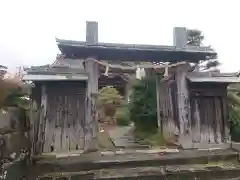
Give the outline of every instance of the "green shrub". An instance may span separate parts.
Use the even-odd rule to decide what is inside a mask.
[[[104,87],[100,90],[96,100],[97,107],[98,109],[102,108],[104,110],[104,114],[112,118],[114,117],[117,109],[117,106],[121,105],[122,101],[122,97],[119,93],[114,87],[108,86],[106,87]]]
[[[116,120],[118,125],[121,126],[126,126],[130,124],[131,123],[130,118],[129,110],[127,106],[123,107],[119,107],[117,110],[116,115]]]
[[[238,143],[240,140],[240,108],[237,106],[230,106],[229,109],[229,114],[230,128],[232,139],[233,141],[237,141]]]
[[[133,86],[132,88],[132,92],[130,98],[130,108],[129,106],[130,114],[130,119],[134,122],[136,130],[139,131],[152,132],[156,132],[157,130],[157,126],[156,97],[156,75],[150,75],[152,76],[148,76],[141,80],[137,80]]]
[[[115,88],[110,86],[107,86],[100,89],[99,94],[97,98],[97,105],[100,106],[104,106],[105,104],[109,104],[120,105],[122,102],[122,98],[123,98]]]

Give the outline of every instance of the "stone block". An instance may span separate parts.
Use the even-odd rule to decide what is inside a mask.
[[[43,177],[37,178],[37,180],[53,180],[53,178],[52,177],[48,177],[47,176]]]
[[[94,179],[94,174],[92,173],[88,174],[79,174],[73,175],[71,176],[71,180],[89,180]]]
[[[62,177],[58,177],[53,180],[69,180],[71,178],[63,176]]]

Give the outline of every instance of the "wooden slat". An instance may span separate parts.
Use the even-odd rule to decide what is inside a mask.
[[[53,112],[57,113],[56,114],[56,118],[54,124],[54,133],[53,142],[54,150],[58,152],[62,150],[62,145],[61,141],[62,142],[61,138],[63,137],[61,137],[62,131],[62,125],[61,121],[62,117],[62,107],[63,109],[62,100],[62,96],[56,95],[53,107]]]
[[[68,125],[69,143],[69,149],[72,150],[76,150],[77,148],[82,149],[83,147],[82,138],[81,140],[80,133],[84,138],[82,127],[82,122],[80,122],[84,120],[84,97],[83,95],[80,95],[76,96],[69,96],[69,109],[72,109],[71,113],[68,114]]]
[[[69,147],[68,147],[70,151],[72,150],[76,150],[77,143],[76,142],[76,133],[75,128],[76,126],[74,118],[75,112],[77,111],[76,107],[76,103],[77,99],[75,100],[73,99],[78,97],[74,96],[68,96],[68,110],[70,110],[72,111],[67,113],[68,119],[67,117],[68,121],[67,124],[68,135]]]
[[[200,109],[201,125],[201,143],[203,143],[208,144],[209,140],[208,125],[207,118],[208,120],[208,115],[205,108],[207,107],[207,103],[208,103],[205,99],[201,99],[200,102]]]
[[[85,121],[86,117],[85,115],[86,111],[84,110],[86,110],[85,104],[86,102],[85,101],[86,95],[84,95],[84,101],[82,100],[78,100],[77,102],[77,106],[78,108],[76,109],[82,109],[81,111],[77,111],[78,127],[77,131],[76,132],[78,133],[78,137],[80,137],[78,141],[78,149],[84,150],[85,136],[84,130],[85,126]],[[85,107],[85,108],[79,108],[81,107]]]
[[[224,141],[225,143],[229,143],[230,141],[230,130],[228,118],[228,112],[227,103],[227,99],[226,95],[225,95],[222,100],[223,115],[224,129]]]
[[[194,132],[193,135],[193,142],[196,143],[200,142],[201,138],[200,133],[201,135],[200,130],[200,116],[199,103],[199,99],[196,98],[191,101],[191,111],[192,117],[191,115],[192,119],[192,131]]]
[[[68,114],[67,110],[68,112],[67,106],[68,102],[67,99],[68,101],[67,97],[68,98],[66,94],[64,97],[63,95],[63,108],[61,121],[62,121],[64,122],[60,122],[63,124],[62,129],[62,135],[61,139],[62,149],[63,151],[67,151],[69,150],[69,146],[68,131],[68,121],[67,117],[68,119],[67,112]]]
[[[211,96],[209,97],[218,96],[222,96],[224,95],[224,91],[220,90],[213,90],[215,91],[209,90],[191,90],[190,93],[191,96]]]
[[[223,131],[222,126],[223,128],[222,114],[221,103],[220,98],[216,97],[214,98],[215,104],[215,111],[216,127],[216,141],[217,143],[221,143],[223,139],[222,138],[222,133]]]
[[[171,82],[171,94],[172,98],[173,110],[173,114],[174,112],[173,116],[176,126],[179,131],[180,128],[180,126],[178,113],[177,103],[178,105],[177,96],[177,85],[175,80],[172,84]]]
[[[209,98],[207,99],[208,103],[207,109],[208,115],[208,121],[209,137],[209,142],[211,143],[215,143],[215,137],[214,133],[215,135],[214,131],[215,123],[214,111],[214,107],[213,98]]]

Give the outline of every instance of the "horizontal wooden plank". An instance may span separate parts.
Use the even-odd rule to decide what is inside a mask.
[[[224,96],[226,93],[227,92],[223,89],[190,89],[190,95],[193,96]]]
[[[6,128],[0,128],[0,135],[9,134],[17,132],[25,132],[29,131],[29,128],[21,129]]]

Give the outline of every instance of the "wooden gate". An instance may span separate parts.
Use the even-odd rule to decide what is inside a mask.
[[[223,103],[223,99],[219,96],[193,96],[191,99],[191,114],[192,120],[191,124],[192,128],[192,140],[195,148],[199,146],[203,147],[212,144],[220,144],[224,143],[224,124]]]
[[[71,84],[67,84],[64,86],[51,86],[47,88],[47,103],[48,101],[47,108],[47,116],[46,120],[45,133],[44,152],[49,152],[54,151],[58,152],[65,151],[70,151],[84,148],[84,133],[83,129],[84,125],[85,111],[84,104],[85,106],[85,88],[71,86]]]
[[[177,90],[176,81],[172,78],[167,79],[167,80],[160,82],[159,87],[159,101],[161,113],[161,122],[162,130],[163,134],[166,139],[170,139],[174,137],[179,134],[180,123],[179,122],[178,116],[177,99]]]

